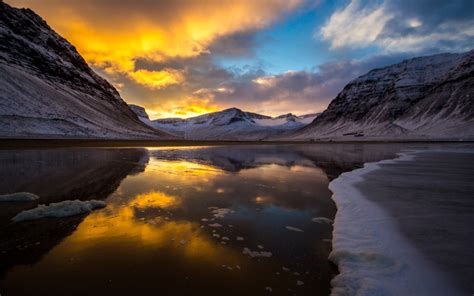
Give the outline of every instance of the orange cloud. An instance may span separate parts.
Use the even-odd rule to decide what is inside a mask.
[[[183,57],[194,57],[207,52],[210,44],[218,38],[230,34],[263,28],[274,21],[284,13],[290,11],[300,4],[303,0],[280,0],[198,1],[175,1],[125,0],[118,3],[108,0],[88,0],[74,1],[52,0],[33,1],[23,0],[9,0],[12,5],[30,7],[44,17],[50,25],[73,44],[89,63],[104,70],[110,74],[126,74],[134,81],[153,89],[158,89],[185,81],[183,74],[169,69],[151,71],[136,69],[136,59],[142,59],[154,62],[163,62],[170,58]]]
[[[140,84],[148,87],[152,89],[160,89],[170,85],[180,83],[184,81],[185,79],[183,72],[178,70],[170,69],[166,69],[159,71],[152,71],[142,69],[129,73],[130,78],[136,82]]]
[[[169,101],[162,105],[154,106],[147,107],[147,112],[151,118],[184,118],[196,116],[206,113],[213,112],[221,110],[221,108],[215,104],[214,104],[212,100],[207,98],[203,98],[185,97],[184,99]]]

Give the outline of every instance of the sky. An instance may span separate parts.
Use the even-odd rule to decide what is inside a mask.
[[[233,107],[273,116],[292,112],[299,115],[323,111],[346,83],[374,68],[383,67],[412,57],[447,52],[464,52],[474,48],[474,1],[470,0],[377,0],[371,1],[349,0],[94,0],[5,0],[14,7],[28,7],[44,18],[51,27],[73,44],[93,69],[114,85],[127,103],[144,106],[152,119],[170,117],[189,117]]]

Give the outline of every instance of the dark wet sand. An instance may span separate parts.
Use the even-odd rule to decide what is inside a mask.
[[[419,250],[441,270],[452,277],[453,282],[469,295],[474,291],[474,162],[474,148],[469,152],[425,152],[417,154],[414,161],[406,161],[387,164],[382,164],[380,169],[374,171],[364,176],[365,181],[357,185],[358,189],[369,199],[385,210],[394,218],[402,234]]]

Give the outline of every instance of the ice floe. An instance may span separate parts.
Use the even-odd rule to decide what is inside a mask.
[[[271,257],[272,255],[272,253],[267,251],[253,251],[248,248],[244,248],[242,253],[245,255],[248,255],[253,258],[264,257]]]
[[[244,239],[244,237],[238,236],[236,238],[237,241],[243,241]]]
[[[226,208],[210,207],[208,208],[211,209],[211,213],[213,214],[214,218],[224,218],[227,214],[234,213],[234,211],[230,209]]]
[[[218,223],[211,223],[213,224],[208,224],[209,227],[218,228],[222,227],[222,225]]]
[[[39,199],[40,197],[32,193],[26,192],[17,192],[15,193],[0,195],[0,202],[18,202],[31,201]]]
[[[87,201],[73,200],[68,200],[57,203],[52,203],[48,205],[40,205],[34,209],[28,210],[21,212],[11,219],[15,222],[18,222],[43,218],[59,218],[72,216],[91,212],[92,210],[105,207],[106,203],[102,201],[94,200]]]
[[[332,224],[333,222],[334,221],[330,219],[325,217],[314,217],[316,218],[312,218],[311,221],[314,222],[322,224]]]
[[[285,226],[286,229],[297,232],[304,232],[303,230],[292,226]]]

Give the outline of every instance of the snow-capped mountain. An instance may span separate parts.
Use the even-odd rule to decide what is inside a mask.
[[[309,125],[298,131],[290,138],[303,140],[314,139],[359,139],[372,138],[431,139],[474,139],[474,50],[463,54],[442,54],[406,60],[400,63],[383,68],[373,70],[347,84],[344,88],[330,104],[327,109]]]
[[[52,30],[43,19],[28,9],[16,9],[0,1],[0,137],[40,137],[105,138],[158,138],[171,137],[166,133],[157,131],[144,124],[137,117],[122,99],[114,87],[93,71],[70,43]]]
[[[183,119],[179,118],[170,118],[153,120],[149,120],[148,116],[142,107],[134,106],[132,110],[136,113],[143,122],[155,128],[161,129],[182,137],[189,140],[263,140],[276,135],[281,135],[302,127],[312,121],[318,114],[310,114],[302,116],[296,116],[292,114],[288,114],[280,116],[274,118],[269,116],[249,112],[245,112],[236,108],[232,108],[217,112],[210,113],[190,118]]]

